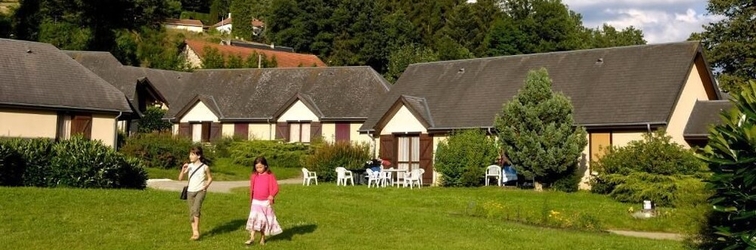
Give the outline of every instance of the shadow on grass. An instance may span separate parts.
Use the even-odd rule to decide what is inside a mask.
[[[284,229],[282,233],[278,235],[271,237],[271,240],[279,241],[280,240],[284,240],[291,241],[293,236],[298,235],[302,235],[314,232],[316,230],[317,226],[318,225],[313,224],[310,224],[306,225],[302,225],[296,226],[292,228],[286,229]]]
[[[233,220],[221,225],[214,228],[207,233],[207,236],[213,236],[218,234],[222,234],[232,232],[241,229],[245,226],[247,220],[245,219],[236,219],[238,220]]]

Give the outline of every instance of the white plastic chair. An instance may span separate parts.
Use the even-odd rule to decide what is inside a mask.
[[[394,184],[398,187],[404,183],[405,176],[409,176],[409,172],[408,169],[404,168],[399,168],[399,170],[404,170],[396,172],[396,176]]]
[[[418,169],[419,174],[418,179],[419,177],[419,183],[421,187],[423,184],[423,176],[425,172],[425,170],[421,168],[422,169]]]
[[[372,183],[374,182],[376,187],[378,187],[380,183],[380,179],[379,174],[378,172],[374,172],[373,170],[368,168],[369,169],[366,169],[367,176],[366,176],[368,179],[368,188],[370,188]]]
[[[347,186],[348,181],[351,181],[351,183],[354,187],[354,181],[352,172],[343,167],[338,167],[334,170],[337,172],[337,186],[341,185],[343,183],[344,186]]]
[[[382,187],[387,187],[385,186],[393,185],[393,178],[392,172],[388,171],[381,171],[380,173],[379,171],[379,176],[380,182]]]
[[[317,177],[316,172],[314,172],[310,171],[305,168],[302,168],[303,178],[303,185],[305,185],[309,186],[311,182],[311,180],[314,180],[315,181],[315,185],[318,185]]]
[[[501,180],[502,170],[500,166],[496,165],[491,165],[486,168],[485,181],[485,185],[488,186],[489,184],[489,177],[495,177],[497,181],[497,184],[501,182]]]
[[[420,181],[421,177],[419,169],[413,169],[406,175],[405,176],[404,181],[404,185],[402,186],[406,187],[408,184],[411,189],[416,182],[419,189],[420,187]]]

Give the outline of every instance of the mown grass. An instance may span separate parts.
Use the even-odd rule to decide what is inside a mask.
[[[612,210],[623,209],[624,205],[590,194],[535,193],[527,191],[486,188],[469,189],[443,188],[404,189],[398,188],[368,189],[364,186],[335,187],[332,183],[317,186],[283,185],[274,207],[285,232],[269,239],[266,248],[285,249],[572,249],[682,249],[682,243],[678,242],[626,237],[602,233],[534,227],[495,219],[466,216],[463,212],[471,202],[494,200],[510,205],[518,204],[536,210],[545,197],[555,209],[578,210],[600,214],[602,219],[615,216],[625,218],[625,214]],[[152,190],[43,189],[39,188],[0,188],[0,196],[4,197],[0,207],[3,214],[0,218],[0,248],[11,249],[186,249],[190,248],[243,249],[247,234],[244,228],[248,207],[246,188],[241,188],[230,194],[212,193],[207,196],[203,209],[202,239],[196,243],[188,240],[191,235],[185,202],[177,199],[175,192]],[[618,218],[607,222],[616,223],[624,219]]]
[[[213,177],[215,181],[233,181],[248,180],[251,172],[251,167],[248,167],[232,163],[230,158],[218,158],[210,164]],[[149,179],[177,179],[179,168],[178,166],[174,169],[146,168]],[[301,173],[301,169],[285,168],[277,168],[272,165],[271,170],[275,172],[276,178],[280,180],[298,177]]]

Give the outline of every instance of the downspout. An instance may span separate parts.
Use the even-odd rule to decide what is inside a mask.
[[[376,152],[377,150],[376,145],[375,138],[372,133],[368,132],[367,134],[368,136],[371,140],[371,142],[373,149],[372,159],[375,159],[376,157]]]
[[[650,123],[647,122],[646,125],[647,125],[647,129],[648,133],[651,133],[651,130]]]
[[[273,140],[272,131],[272,124],[270,124],[270,118],[266,118],[266,123],[268,123],[269,127],[269,139],[267,140]]]
[[[121,111],[120,110],[118,116],[115,117],[114,130],[115,134],[114,135],[114,142],[113,147],[117,152],[118,142],[118,121],[119,123],[118,119],[122,116],[123,112]]]

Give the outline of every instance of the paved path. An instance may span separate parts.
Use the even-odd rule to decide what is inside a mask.
[[[607,230],[611,233],[625,236],[645,238],[663,240],[670,240],[683,241],[685,238],[685,236],[681,234],[670,233],[656,232],[642,232],[636,231],[614,230]]]
[[[181,191],[184,186],[186,185],[187,181],[179,181],[167,179],[151,179],[147,181],[147,187],[156,189],[174,191]],[[211,192],[230,193],[231,189],[242,187],[249,187],[249,180],[246,181],[215,181],[208,187],[208,191]],[[277,181],[280,184],[295,184],[302,183],[302,177],[294,178]]]
[[[643,232],[619,230],[608,230],[608,232],[619,235],[662,240],[673,240],[680,241],[684,240],[684,236],[680,234],[656,232]],[[178,181],[167,179],[151,179],[147,181],[147,187],[161,190],[180,191],[186,185],[186,181]],[[249,187],[249,181],[214,181],[207,191],[211,192],[230,193],[231,189],[242,187]],[[300,177],[282,180],[279,180],[279,184],[302,184],[302,178]]]

